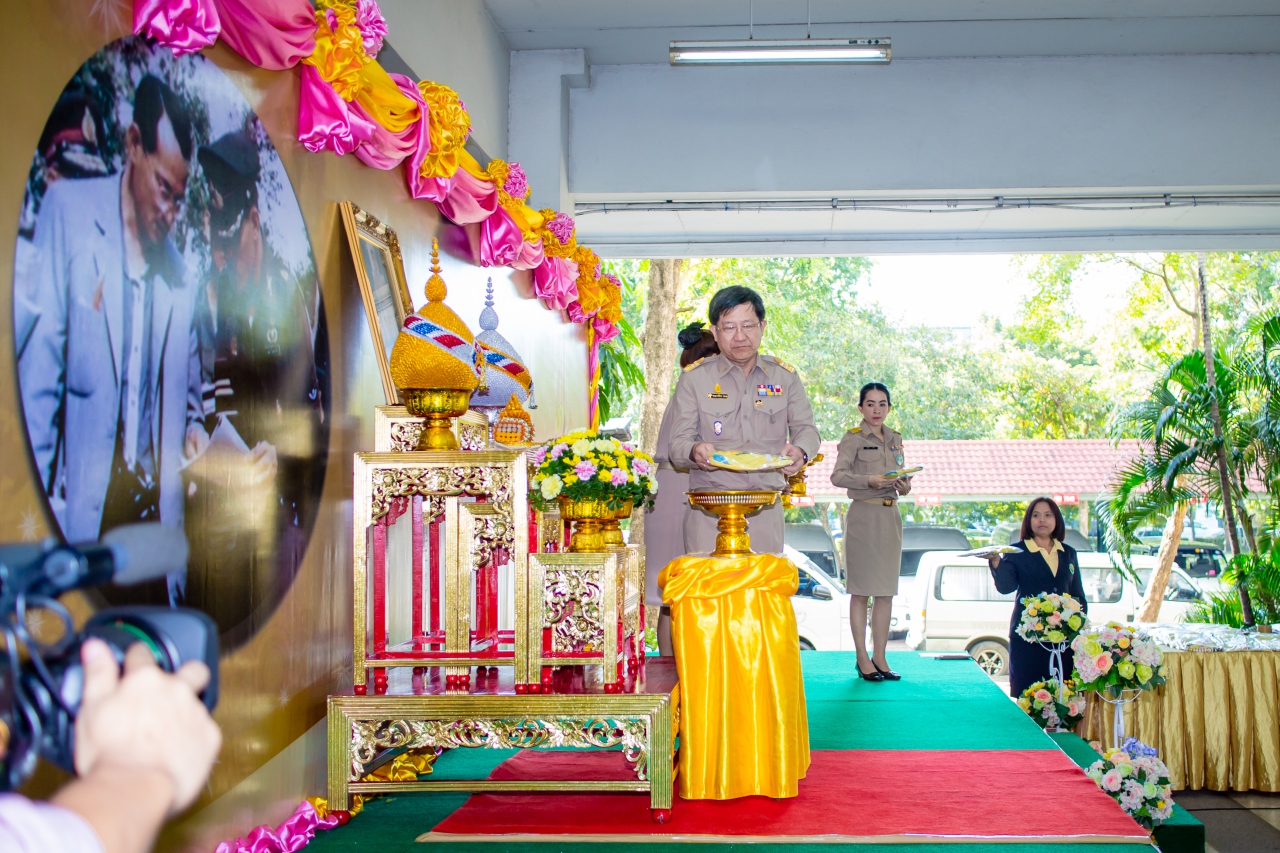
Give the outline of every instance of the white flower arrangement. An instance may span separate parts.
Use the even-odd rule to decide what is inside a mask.
[[[1117,801],[1132,818],[1147,829],[1151,829],[1169,819],[1174,808],[1168,768],[1157,756],[1157,750],[1133,738],[1127,738],[1121,747],[1108,750],[1086,770],[1086,774],[1105,792]]]
[[[1089,624],[1082,603],[1069,594],[1049,593],[1036,596],[1030,596],[1020,599],[1025,608],[1015,631],[1017,635],[1028,642],[1052,645],[1071,642]]]

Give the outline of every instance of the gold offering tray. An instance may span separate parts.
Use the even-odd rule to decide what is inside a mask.
[[[719,516],[716,547],[711,556],[719,557],[738,557],[752,554],[746,516],[774,503],[781,494],[776,490],[735,490],[731,491],[694,491],[686,493],[690,504]]]

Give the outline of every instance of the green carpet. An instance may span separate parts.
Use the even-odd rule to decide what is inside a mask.
[[[802,654],[812,749],[1054,749],[1057,745],[970,661],[942,661],[907,652],[889,653],[890,666],[903,675],[903,682],[865,682],[856,677],[853,652],[806,652]],[[387,795],[371,801],[347,826],[319,834],[306,850],[321,853],[328,851],[378,851],[382,853],[436,853],[436,846],[419,845],[414,840],[464,803],[467,793],[415,793]],[[822,844],[802,846],[804,850],[846,853],[1029,853],[1046,850],[1043,844],[1006,844],[872,845]],[[481,779],[513,752],[505,750],[459,750],[448,751],[437,761],[433,779]],[[477,842],[449,844],[447,853],[595,853],[602,845],[590,843],[528,843]],[[698,844],[698,853],[800,853],[801,845]],[[1101,844],[1054,844],[1052,853],[1134,853],[1136,846]],[[628,853],[671,853],[671,843],[611,845]],[[856,808],[856,804],[832,804],[834,808]],[[904,785],[921,783],[903,779]],[[927,797],[927,784],[919,792]]]

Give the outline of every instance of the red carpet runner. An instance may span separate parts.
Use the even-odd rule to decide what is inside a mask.
[[[547,835],[625,842],[712,840],[802,843],[863,840],[913,842],[1020,840],[1042,842],[1149,842],[1149,836],[1061,752],[1056,750],[875,750],[813,751],[813,762],[796,799],[778,801],[758,796],[729,801],[687,801],[676,798],[672,822],[659,826],[650,820],[647,798],[630,794],[477,794],[418,841],[546,840]],[[511,758],[491,772],[490,779],[633,778],[620,753],[529,752]]]

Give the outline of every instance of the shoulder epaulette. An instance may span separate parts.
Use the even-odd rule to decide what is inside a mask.
[[[767,357],[783,369],[792,373],[796,373],[796,368],[776,356],[769,355]]]
[[[848,431],[849,434],[857,434],[861,432],[861,426],[857,427],[851,428]]]
[[[683,368],[683,372],[687,372],[697,367],[706,361],[709,356],[707,357],[701,358],[691,363]]]

